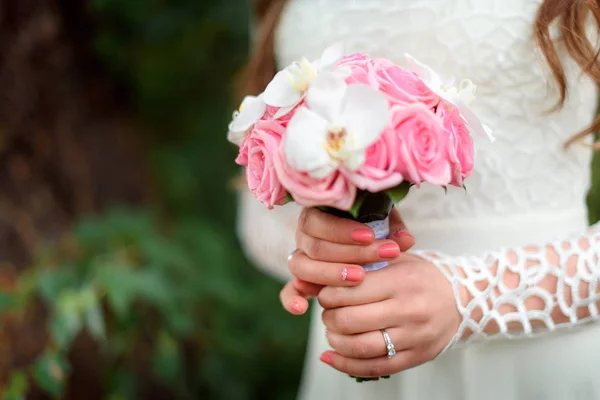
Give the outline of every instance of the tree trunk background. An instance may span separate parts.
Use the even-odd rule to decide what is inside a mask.
[[[30,264],[36,247],[59,238],[78,217],[98,211],[111,204],[137,204],[151,199],[150,184],[146,171],[141,142],[127,106],[127,99],[112,84],[102,65],[91,52],[94,28],[92,19],[86,12],[86,0],[0,0],[0,286],[10,286],[16,275]],[[43,310],[40,306],[38,311],[21,324],[6,320],[0,331],[0,389],[12,367],[29,363],[46,343]],[[93,346],[80,337],[72,356],[73,367],[68,399],[100,399],[100,383]],[[33,394],[27,398],[45,398],[39,394]]]

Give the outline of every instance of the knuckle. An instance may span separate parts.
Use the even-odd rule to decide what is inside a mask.
[[[342,240],[338,232],[339,230],[335,224],[323,224],[324,237],[329,238],[331,240],[335,242],[341,242]]]
[[[326,331],[326,338],[329,345],[329,346],[335,350],[338,350],[338,342],[336,336],[338,335],[335,335],[328,331]]]
[[[349,320],[347,313],[340,310],[336,310],[333,314],[333,319],[334,329],[340,333],[347,334],[351,333],[350,327]]]
[[[317,300],[321,306],[325,309],[334,308],[332,307],[333,305],[331,299],[332,298],[329,292],[330,292],[330,288],[326,287],[319,292],[319,293],[317,297]]]
[[[369,349],[367,345],[364,341],[360,340],[355,340],[351,347],[351,355],[356,358],[369,358],[370,354]]]
[[[306,233],[307,228],[309,224],[310,214],[310,209],[308,208],[304,208],[301,213],[298,220],[298,229],[301,231]]]
[[[357,262],[362,263],[375,262],[379,260],[377,248],[372,245],[366,247],[362,246],[362,247],[355,246],[353,259]]]
[[[300,273],[301,268],[300,264],[303,262],[297,258],[299,257],[292,257],[292,258],[288,264],[288,268],[292,275],[296,276]]]
[[[306,241],[305,245],[306,249],[303,249],[307,255],[312,258],[318,258],[319,255],[321,251],[322,245],[322,241],[311,237],[311,238]]]
[[[331,312],[330,310],[324,310],[321,315],[321,317],[322,321],[326,328],[328,333],[331,330],[334,328],[333,323],[332,325],[330,316]]]
[[[323,293],[327,289],[323,289],[317,296],[317,300],[320,306],[326,309],[331,307],[328,307],[328,300],[327,295]]]
[[[341,287],[335,287],[329,286],[323,288],[319,293],[317,297],[318,302],[323,308],[327,309],[331,309],[336,308],[338,304],[334,299],[339,298],[339,292],[341,291]]]

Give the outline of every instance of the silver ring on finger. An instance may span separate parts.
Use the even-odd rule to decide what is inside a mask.
[[[288,264],[292,261],[293,257],[296,253],[300,251],[301,250],[297,248],[297,249],[294,250],[288,255],[287,260]]]
[[[387,354],[388,358],[392,358],[396,353],[395,347],[391,340],[390,336],[389,335],[386,331],[387,330],[382,329],[381,332],[382,332],[386,347],[387,351]]]

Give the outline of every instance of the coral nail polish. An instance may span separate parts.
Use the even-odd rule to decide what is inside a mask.
[[[353,231],[351,235],[352,240],[359,243],[367,244],[371,243],[374,239],[374,234],[371,230],[365,229],[359,229],[354,231]]]
[[[398,238],[408,236],[413,236],[405,229],[397,229],[393,231],[393,236]]]
[[[302,311],[298,302],[294,301],[291,308],[292,308],[292,311],[297,314],[300,314]]]
[[[330,354],[328,353],[324,353],[320,356],[320,360],[325,363],[329,365],[333,365],[333,360]]]
[[[346,280],[352,282],[360,282],[363,278],[364,271],[360,268],[344,268],[342,271],[342,280]]]
[[[400,250],[397,244],[393,243],[389,243],[382,245],[379,249],[379,256],[382,258],[388,259],[392,259],[398,257],[400,253]]]

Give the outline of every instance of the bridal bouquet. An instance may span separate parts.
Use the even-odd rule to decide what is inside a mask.
[[[360,53],[345,55],[342,44],[326,49],[319,60],[311,61],[303,59],[278,72],[262,94],[245,98],[229,126],[228,140],[240,147],[236,163],[244,167],[248,186],[255,196],[270,209],[293,201],[305,207],[319,207],[325,211],[366,223],[373,228],[378,240],[389,235],[387,219],[393,205],[403,199],[410,187],[428,183],[444,188],[448,185],[463,186],[473,167],[474,154],[472,133],[480,133],[493,139],[489,131],[467,105],[474,100],[475,84],[465,79],[456,87],[452,81],[445,82],[429,67],[405,54],[408,70],[386,59],[372,58]],[[364,266],[367,271],[385,267],[387,262]]]

